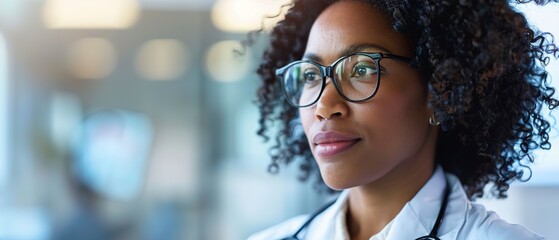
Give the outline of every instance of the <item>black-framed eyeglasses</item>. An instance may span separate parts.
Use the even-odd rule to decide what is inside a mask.
[[[381,59],[388,58],[410,63],[410,58],[393,54],[374,52],[357,52],[337,59],[331,66],[325,66],[310,60],[302,60],[296,61],[276,70],[276,75],[281,81],[282,87],[288,102],[295,107],[307,107],[312,105],[318,101],[325,89],[327,77],[331,78],[337,92],[346,100],[352,102],[361,102],[371,99],[378,91],[382,72]]]

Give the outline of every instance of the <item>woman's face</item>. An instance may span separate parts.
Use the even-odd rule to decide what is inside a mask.
[[[417,161],[433,161],[434,144],[425,144],[433,141],[434,129],[429,124],[430,111],[427,106],[428,95],[426,85],[422,81],[418,73],[405,62],[385,58],[380,61],[383,70],[377,94],[370,100],[358,103],[345,101],[337,92],[329,77],[323,93],[317,103],[309,107],[300,108],[300,117],[313,154],[317,162],[324,180],[333,189],[344,189],[374,182],[390,174],[401,174],[417,165]],[[340,1],[327,8],[318,18],[312,27],[303,59],[310,59],[327,66],[350,52],[379,52],[390,53],[408,57],[413,55],[411,45],[404,36],[392,30],[391,24],[381,12],[360,1]]]

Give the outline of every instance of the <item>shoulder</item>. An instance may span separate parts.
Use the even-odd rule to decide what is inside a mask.
[[[298,215],[300,216],[294,217],[276,225],[254,234],[249,236],[248,240],[272,240],[277,239],[277,240],[293,235],[307,219],[309,215]]]
[[[348,191],[343,191],[336,197],[335,201],[328,202],[319,209],[313,214],[306,214],[295,217],[274,226],[252,235],[247,240],[277,240],[292,236],[309,220],[310,216],[314,216],[312,222],[300,234],[304,235],[307,239],[323,239],[328,238],[333,235],[334,222],[333,220],[338,213],[343,210],[348,196]]]
[[[476,203],[470,201],[467,196],[459,180],[455,175],[447,173],[446,176],[451,188],[451,194],[447,211],[445,218],[450,221],[445,224],[443,219],[443,225],[447,226],[446,232],[449,232],[449,239],[472,240],[488,239],[489,240],[529,240],[545,239],[528,229],[518,224],[511,224],[500,218],[498,214],[492,211],[488,211],[483,205]]]
[[[474,203],[470,203],[465,218],[464,229],[472,234],[475,239],[510,240],[545,239],[528,229],[518,224],[511,224],[500,218],[498,214],[492,211],[487,211],[483,205]]]

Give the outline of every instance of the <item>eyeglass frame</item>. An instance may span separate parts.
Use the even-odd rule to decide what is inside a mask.
[[[326,66],[311,60],[300,60],[292,62],[283,67],[276,69],[275,73],[276,77],[281,79],[281,85],[287,102],[294,107],[299,108],[309,107],[316,103],[321,97],[326,86],[326,81],[328,77],[330,77],[338,94],[345,100],[351,102],[363,102],[369,100],[375,96],[379,89],[381,76],[382,71],[380,61],[384,58],[392,59],[409,63],[411,62],[412,58],[394,54],[378,52],[356,52],[340,57],[331,64]],[[338,81],[334,81],[334,70],[339,62],[355,55],[361,55],[369,57],[374,60],[375,64],[379,67],[379,72],[377,75],[377,84],[372,94],[364,99],[358,100],[353,100],[344,95],[341,91],[338,85]],[[312,103],[300,106],[293,104],[289,99],[288,92],[287,94],[283,76],[288,69],[293,66],[302,63],[309,63],[319,67],[322,77],[321,88],[317,98]]]

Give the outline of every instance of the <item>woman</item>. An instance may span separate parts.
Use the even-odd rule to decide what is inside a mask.
[[[507,223],[471,200],[483,196],[484,187],[489,183],[495,196],[504,198],[512,180],[528,180],[531,173],[527,163],[533,162],[532,151],[539,148],[549,149],[548,134],[550,126],[539,111],[544,107],[554,108],[559,104],[553,97],[554,89],[548,86],[546,70],[547,54],[557,57],[559,52],[548,36],[531,30],[524,17],[513,9],[506,0],[464,1],[426,0],[422,1],[324,0],[295,0],[285,17],[271,32],[271,44],[258,71],[264,83],[258,92],[261,114],[259,134],[268,138],[272,121],[283,122],[275,137],[277,144],[272,150],[271,172],[277,172],[280,165],[300,159],[304,179],[317,172],[329,188],[342,191],[337,200],[312,216],[300,216],[254,235],[249,239],[514,239],[543,239],[524,227]]]

